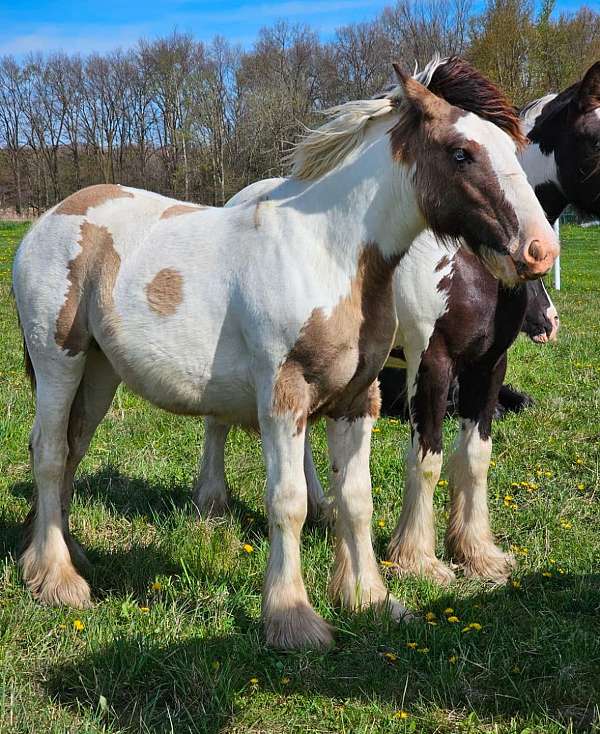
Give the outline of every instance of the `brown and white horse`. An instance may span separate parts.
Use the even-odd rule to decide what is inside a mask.
[[[303,463],[306,422],[313,415],[327,416],[337,521],[331,596],[350,608],[387,605],[395,619],[405,615],[405,608],[388,594],[375,561],[371,538],[370,433],[380,405],[375,380],[388,354],[395,332],[392,280],[399,259],[426,226],[444,238],[463,236],[494,275],[511,285],[547,272],[559,251],[557,241],[517,160],[518,130],[507,128],[513,135],[447,101],[399,71],[399,86],[381,99],[347,103],[336,109],[328,123],[307,137],[295,152],[294,175],[271,200],[250,207],[200,208],[134,189],[109,185],[80,190],[43,216],[26,236],[17,253],[13,273],[14,292],[36,391],[36,415],[31,437],[31,457],[37,491],[21,563],[23,576],[34,595],[43,602],[81,607],[90,604],[90,589],[73,564],[82,553],[69,534],[68,517],[73,475],[120,382],[163,409],[260,428],[266,465],[271,549],[264,586],[262,611],[267,643],[281,648],[321,647],[331,643],[331,629],[312,608],[302,579],[299,541],[308,503]]]
[[[501,389],[507,400],[514,396],[502,384],[506,368],[506,353],[521,329],[532,289],[529,283],[510,289],[497,282],[469,250],[436,246],[431,234],[422,234],[397,269],[394,281],[399,326],[395,341],[408,368],[406,376],[394,370],[383,370],[383,412],[393,413],[398,394],[406,384],[413,431],[401,517],[390,543],[388,556],[400,574],[423,574],[443,583],[455,578],[452,569],[436,557],[433,517],[433,495],[442,467],[442,427],[450,387],[455,377],[459,383],[457,412],[461,420],[460,434],[450,462],[449,479],[452,500],[446,542],[447,554],[469,576],[505,582],[513,566],[513,558],[495,545],[489,523],[487,500],[487,477],[491,451],[491,423]],[[583,80],[558,95],[550,95],[526,107],[522,115],[531,143],[521,154],[524,168],[549,219],[553,222],[568,202],[593,215],[600,216],[600,62],[590,68]],[[196,502],[203,508],[211,491],[224,493],[224,479],[217,480],[217,472],[208,461],[218,453],[218,444],[224,441],[223,428],[209,430],[206,441],[211,450],[204,458]],[[456,58],[440,63],[430,79],[430,89],[445,90],[450,99],[469,83],[469,67]],[[317,513],[323,497],[307,446],[306,463],[312,510]],[[282,181],[274,179],[245,188],[231,203],[266,195]],[[465,103],[472,112],[486,116],[486,107],[480,95],[474,95]],[[554,338],[557,326],[555,308],[549,306],[547,338]]]

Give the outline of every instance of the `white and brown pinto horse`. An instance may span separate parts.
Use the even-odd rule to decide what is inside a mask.
[[[407,463],[406,486],[400,520],[389,545],[388,556],[400,574],[422,574],[443,583],[454,579],[454,572],[436,556],[433,510],[433,495],[442,467],[442,426],[447,407],[448,389],[455,377],[459,384],[457,412],[461,420],[458,440],[448,468],[451,499],[450,520],[446,536],[447,555],[469,576],[505,582],[513,566],[513,558],[496,546],[490,529],[487,502],[487,477],[491,452],[491,423],[501,389],[507,401],[515,395],[502,385],[506,369],[506,351],[518,335],[532,297],[550,303],[543,328],[548,339],[554,338],[558,324],[555,310],[544,290],[534,291],[530,282],[510,289],[495,280],[468,249],[438,245],[432,233],[423,233],[399,264],[394,280],[398,326],[395,344],[407,366],[406,378],[395,370],[383,370],[382,411],[393,414],[399,392],[407,385],[409,411],[413,432]],[[548,95],[523,111],[524,125],[532,142],[522,153],[523,166],[550,221],[554,221],[568,202],[591,214],[600,215],[600,62],[589,70],[583,80],[558,95]],[[205,507],[209,489],[224,493],[224,479],[217,480],[217,464],[209,464],[224,440],[224,428],[210,427],[205,443],[211,448],[203,462],[196,502]],[[460,83],[470,84],[470,71],[463,61],[455,58],[438,64],[428,86],[451,99],[460,92]],[[312,511],[318,515],[322,494],[307,446],[307,475]],[[230,201],[234,203],[267,195],[282,179],[254,183]],[[464,104],[472,111],[485,117],[487,105],[481,95],[474,95]],[[533,338],[542,325],[530,322],[526,327]]]
[[[380,406],[376,378],[389,352],[395,332],[392,279],[401,256],[426,226],[442,237],[464,236],[492,273],[508,284],[547,272],[559,251],[557,241],[517,160],[515,140],[497,126],[455,106],[399,72],[400,85],[382,99],[347,103],[337,108],[328,124],[307,137],[295,153],[294,175],[271,200],[251,207],[199,208],[144,191],[110,185],[89,188],[72,195],[42,217],[27,234],[15,257],[13,286],[27,352],[36,385],[36,415],[31,437],[32,464],[37,492],[21,562],[24,580],[42,602],[83,607],[90,603],[90,588],[74,566],[81,553],[69,533],[68,515],[73,475],[120,382],[165,410],[260,428],[267,471],[267,496],[271,549],[263,592],[262,614],[267,643],[284,649],[330,645],[331,629],[312,609],[302,578],[299,540],[307,508],[307,491],[303,464],[306,422],[314,415],[326,415],[337,518],[331,596],[350,608],[388,604],[394,618],[402,618],[405,608],[387,593],[373,553],[371,534],[370,434]]]

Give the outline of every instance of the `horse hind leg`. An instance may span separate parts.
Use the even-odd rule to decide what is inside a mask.
[[[205,432],[204,443],[198,479],[193,491],[193,502],[200,516],[205,518],[222,516],[226,513],[229,503],[229,489],[226,482],[224,461],[225,445],[230,426],[219,422],[213,418],[207,416],[204,421]]]
[[[37,359],[32,354],[37,384],[35,421],[30,442],[32,466],[36,488],[34,507],[26,522],[24,547],[20,560],[24,580],[35,598],[44,603],[52,605],[65,604],[83,609],[91,604],[89,585],[74,568],[64,534],[61,501],[66,466],[69,452],[67,438],[70,410],[80,382],[85,362],[83,355],[71,359],[55,360],[45,359],[43,354]]]
[[[61,491],[61,506],[64,536],[73,562],[80,570],[89,568],[89,564],[81,547],[72,536],[69,527],[69,513],[75,473],[88,448],[96,429],[110,407],[120,379],[103,353],[95,345],[88,352],[84,373],[71,407],[67,437],[69,448]]]

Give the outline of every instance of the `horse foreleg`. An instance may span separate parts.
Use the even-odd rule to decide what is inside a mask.
[[[451,375],[450,361],[438,352],[429,349],[423,354],[419,365],[409,357],[407,379],[411,425],[411,443],[407,456],[406,479],[401,515],[388,547],[388,557],[400,575],[421,575],[440,583],[448,583],[454,580],[454,574],[450,568],[436,557],[435,546],[436,542],[433,507],[433,495],[440,476],[442,465],[442,430]]]
[[[274,647],[285,649],[318,648],[328,647],[332,642],[330,627],[314,610],[309,601],[302,577],[300,557],[300,536],[307,512],[307,491],[303,465],[305,428],[299,429],[297,416],[289,414],[275,416],[270,412],[259,418],[264,456],[267,469],[267,493],[266,500],[269,523],[271,547],[263,591],[262,614],[267,643]]]
[[[459,409],[461,424],[455,450],[450,462],[449,472],[451,499],[451,512],[446,538],[446,549],[450,557],[463,568],[466,576],[488,579],[501,584],[506,581],[514,565],[514,558],[495,545],[490,527],[487,499],[487,478],[492,449],[491,430],[492,417],[506,369],[506,353],[492,369],[484,365],[475,365],[460,375]]]
[[[330,596],[350,609],[360,609],[372,606],[388,607],[394,620],[407,616],[407,610],[400,602],[390,595],[382,579],[374,553],[371,532],[371,524],[373,509],[369,463],[371,434],[374,420],[369,416],[351,420],[328,420],[328,439],[331,467],[331,485],[336,511],[336,546],[334,568],[330,585]]]

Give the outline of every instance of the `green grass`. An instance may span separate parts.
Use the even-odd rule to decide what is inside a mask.
[[[3,408],[0,423],[0,732],[418,732],[524,732],[599,731],[600,673],[600,323],[600,231],[564,227],[563,289],[555,298],[563,321],[559,342],[543,348],[521,338],[511,353],[509,381],[536,396],[536,408],[495,424],[489,495],[493,527],[501,545],[519,547],[518,587],[494,588],[463,580],[447,590],[421,580],[390,580],[391,589],[417,611],[434,611],[440,623],[398,626],[366,615],[355,617],[331,607],[325,594],[333,540],[324,529],[306,528],[302,544],[306,584],[317,608],[337,629],[337,646],[330,653],[279,654],[263,647],[259,621],[260,589],[268,551],[267,532],[261,501],[265,481],[258,440],[239,431],[232,435],[227,452],[228,478],[236,497],[233,518],[207,524],[196,519],[188,501],[203,433],[199,421],[163,414],[122,388],[97,434],[77,480],[71,525],[93,564],[94,609],[84,612],[38,607],[23,587],[16,564],[19,530],[33,492],[26,448],[34,408],[22,367],[21,347],[10,290],[10,263],[25,226],[0,223],[0,371]],[[399,510],[408,426],[382,419],[374,436],[375,539],[381,558]],[[436,501],[440,549],[448,496],[441,486]],[[318,426],[315,450],[321,477],[326,478],[324,431]],[[445,431],[447,446],[456,432],[456,422],[448,419]],[[461,623],[443,621],[446,607],[453,607]],[[513,494],[518,509],[505,508],[504,495]],[[513,488],[511,482],[533,482],[538,489]],[[468,622],[480,622],[482,631],[462,632]]]

